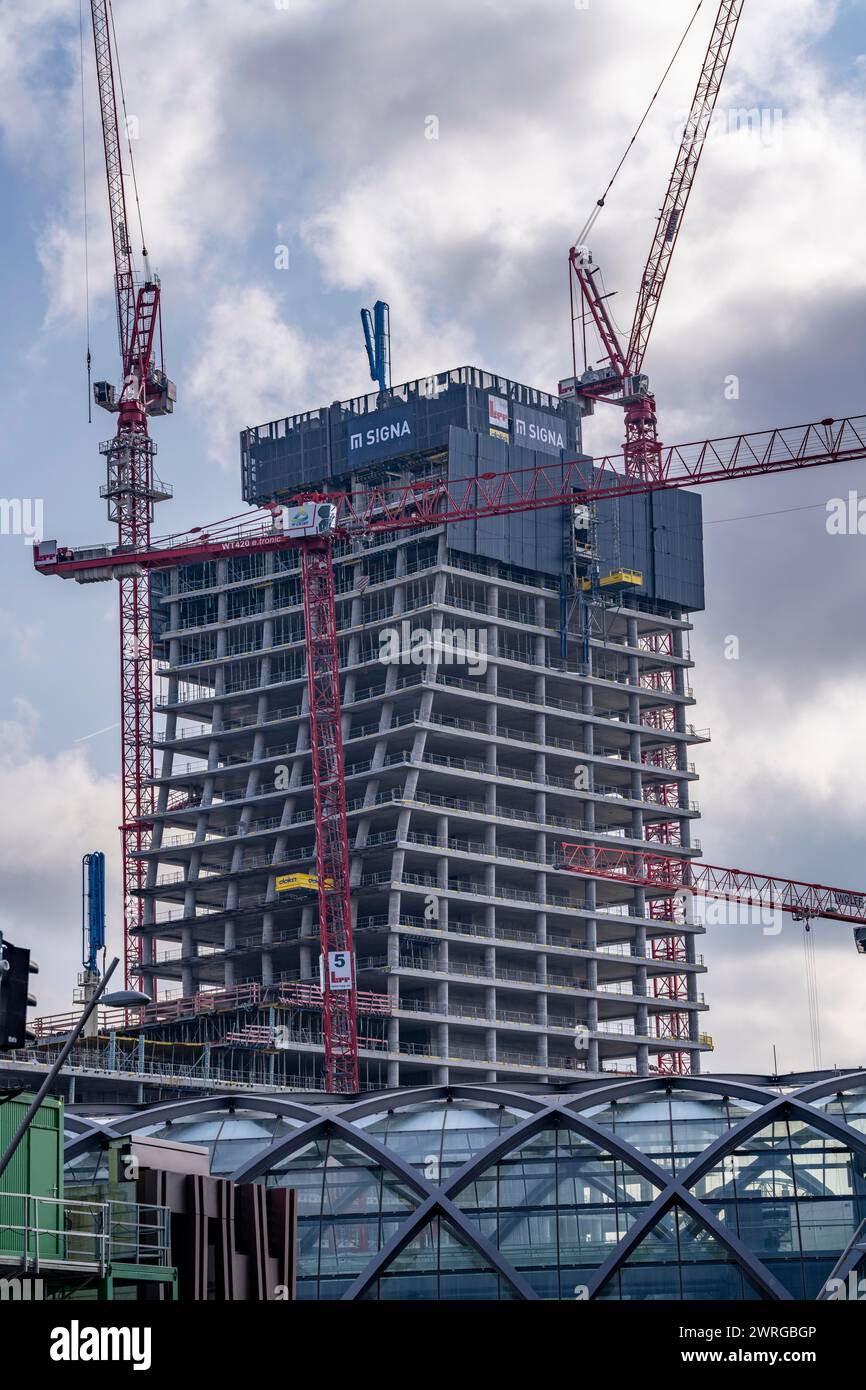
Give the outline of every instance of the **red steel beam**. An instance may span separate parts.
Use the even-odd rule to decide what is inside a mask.
[[[659,478],[622,477],[622,454],[546,464],[540,467],[455,480],[424,480],[399,486],[383,486],[351,495],[340,492],[324,494],[338,507],[337,529],[349,533],[395,530],[606,499],[626,495],[795,470],[866,458],[866,416],[861,415],[662,448]],[[204,562],[224,556],[286,549],[300,543],[278,530],[270,512],[262,508],[247,520],[214,523],[211,527],[165,537],[147,547],[133,547],[120,553],[76,559],[74,551],[60,548],[55,556],[42,560],[34,549],[34,563],[40,572],[72,577],[77,575],[110,578],[127,564],[149,569]],[[607,475],[598,481],[599,469]]]
[[[866,893],[792,880],[773,875],[706,864],[676,856],[576,843],[563,843],[565,867],[583,876],[602,878],[632,886],[663,890],[670,895],[680,890],[760,907],[776,908],[805,918],[824,918],[854,924],[866,924]]]

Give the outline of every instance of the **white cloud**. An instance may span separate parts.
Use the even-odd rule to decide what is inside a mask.
[[[42,732],[38,713],[31,703],[20,697],[14,701],[14,717],[0,721],[0,805],[5,809],[0,847],[0,878],[4,887],[0,905],[0,930],[14,943],[29,946],[41,970],[33,989],[38,1001],[37,1014],[69,1009],[80,958],[80,861],[84,853],[100,848],[106,852],[108,864],[109,945],[122,956],[120,912],[118,815],[119,795],[117,780],[96,775],[83,749],[67,750],[49,758],[37,750]]]
[[[804,1071],[814,1068],[802,940],[804,927],[788,919],[780,936],[757,941],[745,938],[759,929],[745,926],[712,927],[702,945],[708,969],[705,985],[710,1010],[703,1025],[714,1039],[715,1051],[702,1063],[705,1071],[771,1072],[773,1068],[772,1048],[775,1043],[780,1071]],[[816,921],[813,925],[817,966],[822,1066],[866,1066],[866,1049],[861,1022],[866,981],[866,960],[856,953],[850,928]]]
[[[42,663],[46,661],[49,647],[43,622],[34,622],[11,611],[0,609],[0,644],[17,662],[27,664]]]
[[[236,293],[225,282],[259,286],[273,252],[260,215],[267,208],[287,242],[299,234],[314,254],[324,286],[390,298],[400,350],[394,369],[403,378],[485,355],[483,324],[512,360],[488,365],[548,386],[569,368],[564,254],[621,152],[641,107],[679,36],[684,17],[619,0],[609,12],[501,0],[474,13],[452,0],[432,10],[384,2],[374,15],[340,0],[278,7],[185,0],[117,16],[127,99],[142,128],[134,148],[150,249],[167,285],[170,327],[181,311],[193,320],[190,367],[199,383],[213,344],[207,330]],[[769,0],[744,10],[721,101],[724,108],[784,105],[783,139],[775,146],[734,134],[708,144],[649,361],[663,387],[687,347],[691,370],[707,360],[727,369],[752,347],[757,317],[767,346],[784,344],[820,297],[839,298],[866,284],[856,236],[829,235],[825,210],[833,206],[835,228],[856,227],[866,192],[863,95],[835,88],[810,45],[827,32],[837,8],[830,0]],[[690,98],[709,23],[700,16],[594,232],[595,257],[606,267],[617,319],[626,328],[655,213],[675,150],[676,118]],[[51,139],[23,100],[0,108],[13,148],[21,158],[66,156],[63,175],[50,163],[56,202],[39,239],[50,323],[81,316],[81,200],[77,144],[77,32],[61,29],[69,84],[52,82]],[[57,47],[59,0],[41,0],[27,20],[7,24],[5,69],[15,82],[14,48],[26,44],[25,83],[37,84],[34,108],[44,108],[44,60]],[[92,290],[107,308],[105,197],[88,46]],[[224,380],[219,387],[237,407],[232,432],[254,416],[258,398],[272,396],[270,370],[250,381],[247,396]],[[305,303],[285,326],[315,342],[315,304]],[[666,438],[680,422],[670,390],[665,405]],[[439,140],[425,140],[425,120],[432,110],[440,120]],[[174,36],[170,46],[149,42],[164,22]],[[611,26],[627,22],[629,43],[611,42]],[[214,399],[195,392],[208,425]],[[612,111],[609,92],[628,93],[628,100]]]
[[[866,740],[857,731],[862,721],[863,685],[857,677],[816,675],[795,689],[761,677],[753,658],[745,669],[734,662],[717,664],[713,675],[705,668],[701,677],[701,719],[710,722],[712,743],[696,752],[702,784],[716,820],[730,825],[777,816],[783,825],[807,799],[816,820],[831,809],[836,825],[852,829],[866,818]],[[748,699],[749,719],[741,715]]]
[[[260,285],[251,284],[224,290],[213,306],[204,325],[204,349],[197,357],[187,379],[188,400],[206,419],[206,434],[211,455],[227,470],[237,467],[237,438],[240,427],[286,415],[289,402],[300,400],[324,401],[328,397],[329,385],[340,372],[341,349],[308,340],[304,334],[284,321],[276,295]]]

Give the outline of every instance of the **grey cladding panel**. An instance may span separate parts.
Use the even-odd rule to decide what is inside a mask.
[[[449,524],[447,530],[448,545],[453,549],[514,565],[531,571],[559,575],[562,567],[563,541],[563,508],[551,507],[532,512],[521,512]],[[452,427],[449,434],[449,478],[454,479],[476,476],[480,473],[499,473],[544,466],[552,479],[556,476],[556,465],[549,455],[513,446],[490,436]]]
[[[692,611],[704,609],[702,507],[700,494],[674,489],[621,497],[598,502],[597,510],[601,574],[620,568],[632,569],[644,574],[642,591],[653,599]],[[597,480],[612,481],[614,475],[598,473]]]
[[[458,479],[474,477],[477,471],[476,464],[476,436],[465,430],[453,428],[449,431],[449,479]],[[447,528],[447,542],[453,548],[468,553],[475,553],[476,525],[474,519],[449,524]]]
[[[676,603],[691,609],[703,609],[704,603],[703,546],[702,539],[702,501],[700,495],[678,490],[651,494],[653,525],[652,537],[656,598]]]

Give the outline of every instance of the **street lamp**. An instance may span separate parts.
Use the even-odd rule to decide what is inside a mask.
[[[143,992],[135,990],[121,990],[101,997],[101,1005],[108,1007],[143,1008],[150,1005],[153,1001],[151,996]]]
[[[103,997],[106,985],[114,972],[119,962],[116,956],[110,964],[73,1030],[54,1062],[21,1122],[9,1146],[0,1160],[0,1177],[4,1172],[45,1097],[51,1088],[65,1061],[82,1032],[89,1018]],[[150,1000],[146,995],[139,995],[137,991],[120,991],[116,997],[121,1000],[128,995],[133,995],[139,1007]],[[110,1001],[115,996],[107,996]]]

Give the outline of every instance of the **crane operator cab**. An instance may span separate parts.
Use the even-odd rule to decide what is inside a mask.
[[[337,522],[337,507],[331,502],[307,501],[302,503],[280,507],[275,517],[276,526],[287,535],[299,537],[311,537],[334,534]]]
[[[866,954],[866,926],[862,925],[854,928],[854,939],[858,952]]]

